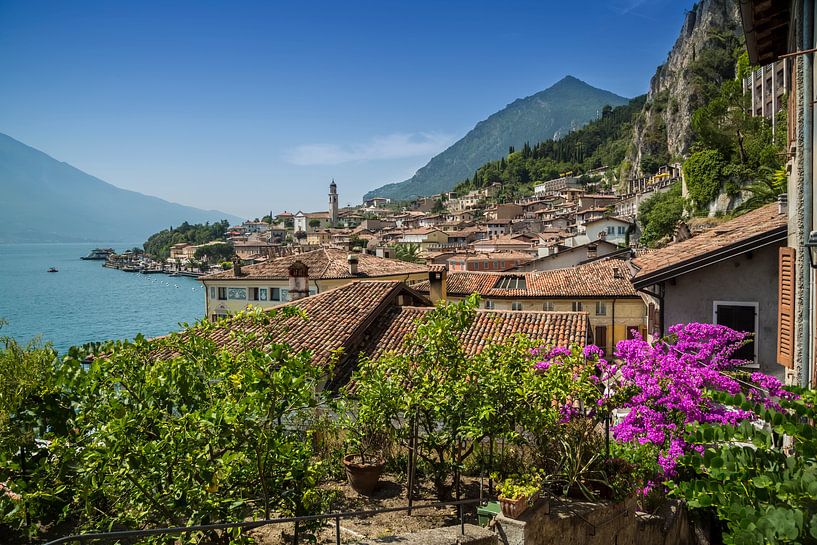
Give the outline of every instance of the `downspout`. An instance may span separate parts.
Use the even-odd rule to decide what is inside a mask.
[[[807,388],[810,382],[811,356],[811,269],[806,246],[813,221],[812,207],[813,191],[813,117],[814,113],[813,102],[813,54],[802,55],[803,65],[803,131],[803,230],[801,244],[801,273],[803,277],[803,288],[800,300],[802,310],[803,324],[801,334],[801,362],[799,382],[802,387]],[[813,25],[814,11],[817,7],[814,2],[805,0],[803,4],[802,50],[811,49],[813,41]]]
[[[616,345],[615,334],[615,305],[617,299],[613,298],[612,303],[612,315],[611,320],[612,324],[611,333],[611,341],[610,354],[614,353]]]

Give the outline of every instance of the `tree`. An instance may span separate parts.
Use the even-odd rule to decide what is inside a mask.
[[[208,263],[216,263],[230,260],[235,254],[235,250],[234,245],[230,242],[226,243],[217,243],[199,247],[194,253],[194,257],[199,260],[203,260],[206,256]]]
[[[320,220],[315,218],[316,219],[312,219],[308,222],[309,226],[316,230],[321,225],[321,221]]]
[[[678,221],[683,218],[684,210],[684,203],[681,193],[680,183],[676,183],[666,192],[658,192],[641,203],[639,208],[638,221],[643,227],[641,242],[646,245],[651,245],[663,238],[672,234]]]
[[[149,341],[138,336],[133,343],[119,343],[107,347],[105,357],[94,360],[80,389],[75,425],[82,433],[70,444],[58,444],[54,449],[76,458],[78,468],[72,510],[84,527],[144,527],[189,525],[270,516],[275,512],[304,516],[324,509],[326,497],[315,490],[324,466],[313,458],[309,427],[303,432],[293,430],[292,421],[307,422],[320,398],[316,392],[325,371],[312,364],[309,352],[295,352],[276,342],[263,326],[276,317],[267,313],[251,310],[233,319],[234,340],[228,352],[207,339],[217,325],[203,321],[184,332]],[[210,536],[213,541],[227,543],[231,535]]]
[[[422,258],[420,257],[421,247],[418,243],[399,243],[394,246],[395,252],[395,257],[399,260],[414,263],[422,262]]]

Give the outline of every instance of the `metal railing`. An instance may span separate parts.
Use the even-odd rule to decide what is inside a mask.
[[[47,542],[43,545],[58,545],[66,543],[110,542],[118,540],[163,535],[183,534],[194,532],[208,532],[238,528],[245,529],[253,529],[272,524],[295,523],[294,544],[298,545],[298,523],[303,522],[334,519],[336,545],[340,545],[341,541],[340,535],[341,531],[340,520],[357,517],[366,517],[384,513],[455,506],[458,508],[459,529],[460,535],[465,535],[464,506],[478,504],[483,501],[478,498],[446,502],[437,502],[428,504],[383,508],[372,510],[341,512],[237,522],[136,530],[127,530],[71,535]]]

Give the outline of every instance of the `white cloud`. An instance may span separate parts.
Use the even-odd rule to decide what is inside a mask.
[[[447,148],[453,141],[453,136],[448,134],[419,132],[417,133],[395,133],[371,138],[369,142],[343,145],[322,143],[300,145],[286,152],[285,159],[289,162],[296,165],[334,165],[343,163],[402,158],[433,155]]]

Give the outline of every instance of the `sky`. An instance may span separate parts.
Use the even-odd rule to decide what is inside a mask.
[[[366,1],[135,0],[99,1],[0,0],[0,131],[114,185],[201,208],[216,209],[253,219],[269,212],[325,210],[329,181],[336,179],[341,205],[360,203],[362,194],[382,184],[404,180],[482,120],[514,100],[543,90],[568,74],[628,98],[644,93],[657,66],[666,59],[692,0],[626,0],[557,2],[548,0]]]

